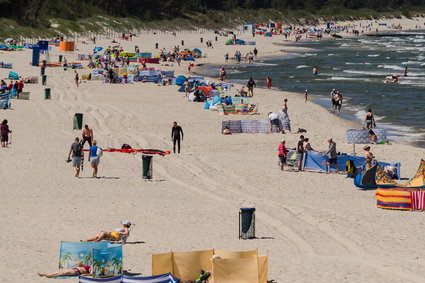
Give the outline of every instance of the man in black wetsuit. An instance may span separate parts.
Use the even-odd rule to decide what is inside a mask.
[[[181,127],[182,126],[177,125],[177,122],[174,122],[173,125],[172,130],[171,137],[173,141],[173,148],[174,154],[176,151],[176,144],[177,142],[178,149],[178,153],[180,153],[180,143],[182,139],[183,141],[183,131]]]

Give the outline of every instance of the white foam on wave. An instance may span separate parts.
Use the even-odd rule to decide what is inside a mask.
[[[408,60],[410,61],[405,61],[400,64],[405,65],[412,65],[421,64],[421,62],[413,61]]]
[[[315,56],[318,54],[316,53],[305,53],[304,56]]]
[[[380,54],[369,54],[368,57],[376,57],[380,56]]]
[[[308,66],[306,65],[300,65],[296,67],[297,69],[304,68],[308,68]]]
[[[343,72],[351,74],[360,74],[364,75],[381,76],[385,76],[389,74],[386,72],[370,71],[366,71],[350,70],[344,70]]]
[[[273,63],[254,63],[255,66],[275,66],[279,64]]]
[[[381,68],[387,69],[400,70],[404,70],[404,68],[396,65],[379,65],[376,67]]]

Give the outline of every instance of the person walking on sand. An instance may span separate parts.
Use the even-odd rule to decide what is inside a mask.
[[[92,142],[94,138],[93,134],[93,130],[86,124],[82,132],[82,146],[84,147],[85,142],[87,141],[90,147],[92,146]]]
[[[337,155],[336,144],[333,140],[332,138],[328,138],[329,147],[328,150],[324,155],[328,157],[327,166],[327,174],[331,173],[331,165],[333,164],[336,170],[336,173],[339,173],[339,170],[337,162]]]
[[[249,96],[253,97],[254,93],[253,92],[254,87],[256,87],[256,84],[252,77],[251,76],[247,84],[248,90],[248,96]]]
[[[180,152],[181,142],[183,139],[183,131],[181,127],[181,126],[178,125],[177,122],[173,122],[172,132],[171,133],[171,137],[173,141],[173,152],[176,153],[176,144],[177,142],[178,152],[179,154]]]
[[[304,155],[305,150],[304,149],[304,137],[305,136],[301,135],[297,144],[297,150],[298,168],[298,172],[303,171],[302,168],[302,163]]]
[[[305,94],[305,104],[308,100],[308,91],[306,88],[305,92],[304,96]]]
[[[257,48],[254,48],[253,52],[255,57],[256,58],[257,58],[258,52]]]
[[[373,160],[375,157],[371,151],[370,152],[371,147],[370,146],[366,146],[362,149],[364,149],[365,165],[365,169],[368,170],[372,167],[372,164]]]
[[[78,137],[76,137],[70,148],[70,149],[67,160],[68,162],[71,161],[73,166],[75,170],[75,177],[79,178],[80,171],[82,159],[83,157],[83,147]],[[71,155],[72,153],[72,159],[70,159]]]
[[[9,133],[11,133],[13,132],[9,129],[8,122],[6,119],[4,119],[1,124],[0,127],[0,135],[1,147],[3,148],[7,148],[9,143]]]
[[[74,79],[77,87],[79,87],[79,76],[77,71],[75,70],[74,69],[75,75]]]
[[[284,170],[284,166],[286,163],[287,154],[287,150],[285,146],[285,140],[282,139],[281,142],[278,147],[278,155],[280,162],[280,168],[283,172]]]
[[[93,178],[97,178],[98,168],[98,166],[100,162],[100,157],[101,157],[103,152],[101,148],[97,146],[97,141],[95,140],[93,140],[93,146],[90,147],[89,151],[89,155],[88,160],[90,163],[93,169]]]

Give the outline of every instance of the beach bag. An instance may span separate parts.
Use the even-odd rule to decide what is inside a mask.
[[[132,149],[132,147],[131,146],[127,144],[123,144],[121,148],[122,149]]]
[[[346,163],[346,167],[347,177],[352,178],[354,178],[355,172],[355,165],[353,160],[348,160]]]
[[[103,154],[103,150],[102,149],[98,147],[97,152],[96,150],[96,154],[98,157],[102,157]]]

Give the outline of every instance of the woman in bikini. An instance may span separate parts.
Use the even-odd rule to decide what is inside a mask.
[[[60,270],[54,273],[47,274],[43,273],[39,273],[37,274],[41,277],[52,278],[66,276],[81,276],[79,275],[87,276],[92,274],[92,270],[91,266],[90,266],[84,265],[86,266],[71,268],[73,269],[68,269]]]
[[[94,237],[90,238],[86,240],[81,240],[81,242],[98,242],[103,240],[110,241],[117,241],[121,240],[125,242],[125,241],[129,235],[131,230],[131,225],[133,225],[130,221],[126,220],[127,221],[122,221],[121,223],[123,227],[121,228],[116,229],[110,232],[107,232],[103,231],[98,234]]]

